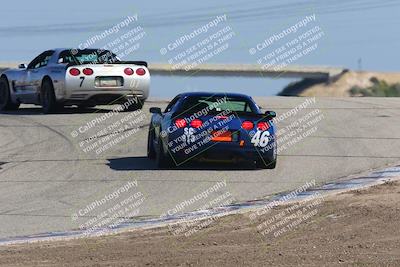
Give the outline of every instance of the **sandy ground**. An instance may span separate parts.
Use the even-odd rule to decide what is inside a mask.
[[[345,73],[338,78],[331,79],[328,83],[322,83],[311,86],[303,91],[300,95],[303,96],[330,96],[341,97],[350,96],[349,90],[355,86],[363,88],[370,87],[373,83],[369,80],[373,77],[386,82],[390,84],[400,83],[400,73],[371,72],[362,72],[350,71]]]
[[[366,190],[350,192],[322,199],[316,198],[308,202],[289,205],[262,212],[228,216],[214,220],[210,225],[191,235],[173,234],[181,226],[159,228],[150,230],[138,230],[113,236],[85,239],[6,246],[0,247],[0,265],[5,266],[296,266],[400,266],[400,230],[398,223],[400,216],[400,182],[389,182]],[[265,232],[265,225],[273,225],[288,219],[292,222],[304,219],[293,228],[286,227],[287,232],[277,231]],[[308,210],[307,214],[314,212],[309,218],[304,212],[301,216],[297,210]],[[271,223],[272,218],[278,219]]]

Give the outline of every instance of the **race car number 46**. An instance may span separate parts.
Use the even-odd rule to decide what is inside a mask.
[[[251,140],[251,144],[252,143],[257,147],[263,147],[267,146],[269,139],[270,134],[269,131],[262,131],[258,130],[254,135]]]

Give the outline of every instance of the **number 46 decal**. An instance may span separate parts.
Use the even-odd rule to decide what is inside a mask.
[[[267,146],[269,139],[270,134],[269,131],[262,131],[258,130],[254,135],[251,140],[251,143],[255,144],[253,145],[256,146],[263,147]]]

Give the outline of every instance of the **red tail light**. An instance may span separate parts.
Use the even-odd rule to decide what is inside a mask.
[[[84,68],[82,72],[84,73],[84,74],[89,76],[93,74],[93,70],[90,68],[85,68],[85,70]]]
[[[243,121],[241,127],[246,130],[251,130],[255,127],[254,126],[253,122],[249,121]]]
[[[195,119],[190,122],[190,126],[194,128],[200,128],[202,125],[202,121],[199,119]]]
[[[133,69],[129,68],[125,68],[127,69],[124,69],[124,73],[127,75],[133,75],[134,73]]]
[[[260,122],[257,124],[257,128],[263,131],[267,130],[267,128],[268,130],[270,126],[269,126],[268,122]]]
[[[175,121],[175,125],[179,128],[183,128],[187,126],[187,124],[185,120],[183,119],[178,119],[176,120]]]
[[[146,74],[146,73],[145,69],[141,68],[137,68],[139,69],[136,69],[136,74],[140,76],[142,76]]]
[[[78,76],[80,73],[79,69],[75,68],[73,68],[69,70],[70,75],[74,76]]]

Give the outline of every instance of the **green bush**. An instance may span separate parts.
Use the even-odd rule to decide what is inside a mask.
[[[366,88],[362,88],[357,86],[351,87],[350,92],[351,96],[360,96],[381,97],[399,97],[400,95],[400,83],[398,83],[390,85],[385,82],[386,81],[380,81],[374,77],[369,80],[374,83],[373,84],[372,86]]]

